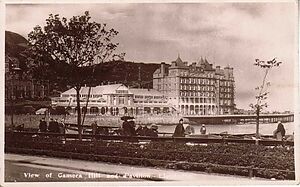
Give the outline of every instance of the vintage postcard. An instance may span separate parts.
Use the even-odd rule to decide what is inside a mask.
[[[1,70],[2,74],[1,99],[2,145],[1,186],[38,186],[42,185],[91,186],[97,185],[110,186],[140,186],[206,185],[279,184],[299,184],[299,173],[297,165],[299,136],[298,25],[298,1],[271,1],[267,2],[241,1],[140,2],[100,1],[83,2],[79,1],[52,2],[32,1],[1,1]]]

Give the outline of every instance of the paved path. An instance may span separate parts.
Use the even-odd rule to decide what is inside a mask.
[[[190,183],[194,185],[197,184],[224,184],[228,182],[232,184],[253,184],[258,182],[260,184],[269,184],[270,180],[257,178],[250,178],[238,176],[233,176],[213,174],[209,174],[201,172],[197,172],[174,170],[169,169],[153,168],[115,164],[77,160],[35,156],[11,154],[5,154],[5,177],[7,182],[17,180],[15,181],[60,181],[58,182],[67,181],[129,181],[153,183],[162,182],[168,184],[183,184]],[[72,178],[58,177],[65,174],[73,174],[81,175],[83,178]],[[35,173],[40,174],[39,179],[34,179],[26,177],[26,173]],[[44,176],[52,172],[52,176],[50,179]]]

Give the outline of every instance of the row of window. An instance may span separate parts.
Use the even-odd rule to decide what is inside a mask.
[[[232,86],[233,84],[233,82],[229,81],[220,81],[220,86]]]
[[[122,104],[120,105],[125,104],[125,97],[123,96],[112,96],[110,101],[112,105],[113,104],[116,104],[117,99],[118,100],[118,104]]]
[[[157,99],[162,99],[165,97],[161,96],[147,96],[139,95],[135,95],[134,98],[137,99],[145,99],[143,98],[150,99],[154,99],[152,98]]]
[[[117,93],[125,94],[128,93],[128,90],[116,90],[116,94]]]
[[[168,103],[166,101],[162,102],[163,101],[136,101],[135,99],[134,103]]]
[[[65,97],[76,97],[76,94],[63,94],[60,96]],[[99,94],[94,94],[96,95],[90,95],[90,98],[98,98],[103,96]],[[78,96],[82,97],[86,97],[87,99],[88,95],[89,94],[81,94]]]
[[[194,78],[180,78],[180,83],[191,84],[206,84],[213,85],[215,82],[215,80],[210,79]]]
[[[232,95],[231,94],[227,94],[221,93],[220,96],[220,98],[232,98]]]
[[[94,103],[106,103],[106,101],[104,100],[89,100],[89,102]],[[70,100],[58,99],[60,100],[53,100],[53,102],[70,102]],[[77,99],[73,99],[72,102],[77,102]],[[80,102],[88,102],[85,100],[80,100]]]
[[[190,90],[205,91],[215,91],[215,87],[213,86],[208,86],[192,85],[180,85],[180,89],[183,90]]]
[[[199,76],[209,78],[214,78],[214,74],[212,73],[205,73],[207,74],[203,73],[202,75],[202,72],[200,76],[197,72],[195,76]],[[179,74],[182,76],[187,77],[191,76],[192,73],[190,73],[186,71],[183,71]]]
[[[89,102],[96,103],[94,102],[101,103],[106,103],[106,101],[104,100],[90,100]],[[88,102],[86,100],[80,100],[80,102]],[[77,102],[77,99],[74,99],[73,102]],[[68,101],[67,99],[66,101]]]
[[[184,91],[180,91],[180,96],[193,96],[200,97],[198,96],[211,97],[215,97],[215,93],[209,92],[192,92]]]
[[[181,98],[181,102],[184,103],[215,103],[215,98]]]
[[[220,100],[220,105],[232,105],[233,104],[231,100]]]
[[[220,90],[220,92],[231,92],[232,90],[232,88],[225,87],[221,87]]]

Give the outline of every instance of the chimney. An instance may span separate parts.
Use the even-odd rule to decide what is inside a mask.
[[[165,75],[165,62],[161,62],[161,76],[164,77]]]
[[[230,77],[233,77],[233,69],[234,68],[230,67],[230,72],[229,70]]]

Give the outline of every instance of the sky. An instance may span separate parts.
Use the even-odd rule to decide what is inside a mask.
[[[126,53],[125,60],[137,62],[151,62],[158,63],[163,62],[170,63],[175,60],[179,53],[182,61],[195,62],[202,57],[207,59],[210,63],[224,67],[228,65],[234,68],[235,84],[235,102],[238,108],[250,109],[249,104],[255,103],[256,87],[262,83],[264,70],[253,65],[256,59],[267,60],[276,59],[283,62],[279,68],[272,69],[268,75],[267,79],[271,84],[269,90],[270,94],[268,99],[269,111],[277,111],[294,110],[295,100],[295,87],[299,84],[295,81],[298,73],[297,68],[298,59],[297,54],[297,5],[295,1],[280,3],[174,3],[156,4],[152,3],[136,4],[107,3],[99,4],[6,4],[6,30],[18,33],[27,38],[28,33],[37,25],[44,26],[45,20],[50,13],[69,18],[75,15],[83,15],[84,11],[89,11],[93,21],[101,23],[107,23],[108,28],[115,28],[119,33],[115,40],[120,43],[117,51]]]

